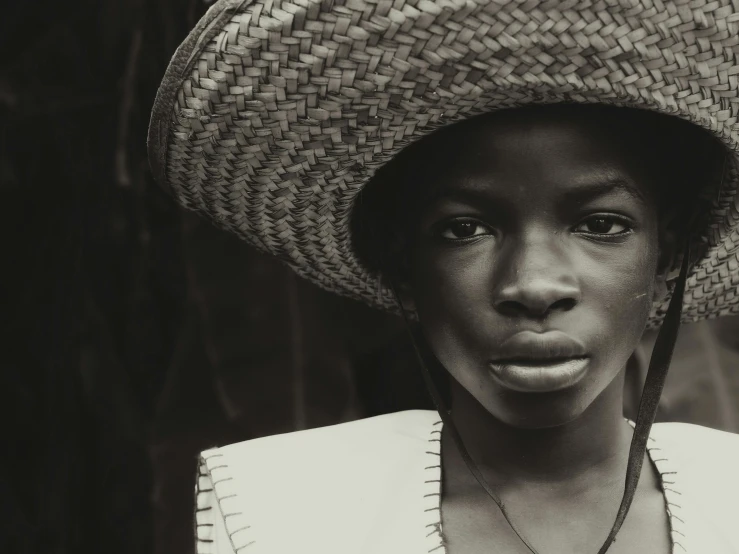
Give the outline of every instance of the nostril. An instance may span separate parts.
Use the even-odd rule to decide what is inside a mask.
[[[550,305],[547,311],[568,311],[574,308],[576,304],[576,300],[573,298],[563,298],[556,301]]]
[[[496,304],[497,311],[503,315],[510,316],[524,316],[540,318],[541,317],[546,317],[551,313],[559,311],[568,311],[572,309],[576,306],[577,302],[575,298],[568,297],[557,300],[551,303],[545,301],[539,302],[522,302],[511,300],[502,301]]]
[[[503,315],[510,316],[516,316],[524,314],[530,311],[525,305],[521,303],[516,301],[507,300],[497,303],[496,306],[497,310]]]

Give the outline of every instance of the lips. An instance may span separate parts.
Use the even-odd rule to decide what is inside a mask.
[[[584,345],[563,332],[555,331],[544,333],[536,333],[529,331],[523,331],[509,338],[501,344],[496,357],[489,364],[491,372],[498,382],[507,388],[522,392],[551,392],[571,387],[584,377],[589,366],[589,362]]]
[[[497,350],[497,356],[491,361],[498,362],[522,362],[553,361],[574,358],[585,357],[587,353],[584,345],[580,342],[561,331],[552,331],[544,333],[537,333],[530,331],[522,331],[505,340]]]

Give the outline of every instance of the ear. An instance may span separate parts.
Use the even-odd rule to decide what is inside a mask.
[[[411,281],[411,264],[408,255],[405,243],[401,243],[396,247],[396,251],[400,252],[396,258],[392,271],[386,272],[385,276],[391,283],[401,305],[406,314],[415,319],[417,310],[413,288]]]
[[[659,301],[665,298],[668,292],[668,288],[667,283],[675,277],[672,270],[676,266],[676,262],[678,254],[678,233],[676,229],[676,225],[679,220],[676,214],[666,214],[661,223],[659,231],[658,260],[654,280],[654,288],[653,301]]]
[[[404,279],[395,283],[395,290],[399,298],[398,299],[401,303],[403,309],[410,315],[415,315],[416,311],[416,305],[412,287],[406,279]]]

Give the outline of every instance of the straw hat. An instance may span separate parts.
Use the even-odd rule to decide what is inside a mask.
[[[155,176],[183,206],[201,213],[254,246],[284,260],[301,275],[327,289],[391,311],[397,308],[391,291],[363,267],[352,249],[349,225],[354,199],[376,170],[407,145],[444,125],[495,110],[534,103],[575,102],[641,107],[679,116],[712,131],[732,152],[720,194],[715,198],[702,239],[708,247],[690,272],[684,297],[683,322],[739,312],[739,120],[739,4],[730,0],[586,0],[580,1],[472,0],[218,0],[174,54],[156,99],[149,132],[149,153]],[[660,321],[668,300],[653,309],[650,324]]]

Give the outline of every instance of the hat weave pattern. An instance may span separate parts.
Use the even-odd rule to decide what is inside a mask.
[[[646,108],[685,118],[713,132],[732,153],[727,173],[702,238],[708,247],[689,275],[684,300],[683,321],[739,312],[739,197],[737,193],[739,149],[739,5],[729,0],[663,2],[659,0],[538,1],[503,0],[218,0],[176,52],[157,96],[148,140],[153,171],[183,206],[199,212],[261,250],[281,258],[303,276],[325,288],[384,309],[397,310],[391,291],[361,265],[353,251],[348,225],[356,195],[379,168],[409,144],[446,125],[484,113],[536,103],[579,102]],[[668,300],[654,306],[649,324],[659,323]]]

